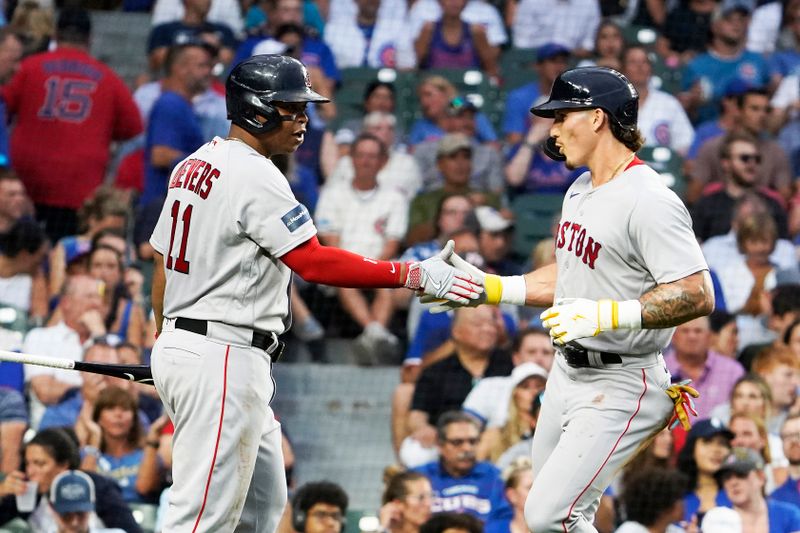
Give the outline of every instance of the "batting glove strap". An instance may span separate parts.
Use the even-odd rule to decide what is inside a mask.
[[[445,300],[467,305],[482,296],[484,289],[481,283],[469,274],[453,267],[438,256],[434,256],[420,263],[407,263],[408,272],[404,286],[410,289]]]
[[[629,300],[620,302],[612,300],[598,300],[598,325],[600,330],[603,331],[621,329],[641,330],[641,303],[637,300]]]
[[[404,285],[407,288],[414,290],[420,290],[422,281],[422,270],[419,262],[410,262],[406,264],[407,270],[407,276]]]
[[[491,274],[485,274],[484,285],[486,296],[486,304],[497,305],[503,303],[521,306],[525,305],[527,292],[526,283],[524,276],[499,276]]]

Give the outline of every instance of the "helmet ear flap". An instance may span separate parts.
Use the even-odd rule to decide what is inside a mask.
[[[228,115],[232,122],[252,134],[257,135],[270,132],[278,128],[282,122],[279,111],[270,103],[263,102],[255,95],[250,94],[246,97],[235,102],[235,109],[231,109]],[[267,120],[262,124],[256,117],[260,116]],[[232,104],[229,100],[229,108]]]
[[[261,133],[264,133],[272,131],[278,128],[282,122],[279,111],[270,103],[262,103],[262,108],[254,110],[256,114],[261,116],[266,119],[266,122],[261,125]]]
[[[556,138],[551,136],[545,142],[542,148],[544,153],[550,158],[556,161],[560,161],[561,162],[566,161],[566,157],[562,154],[560,150],[556,144]]]

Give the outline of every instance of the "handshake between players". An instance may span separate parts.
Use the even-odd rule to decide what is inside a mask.
[[[417,290],[422,303],[437,303],[431,310],[435,313],[444,312],[461,307],[474,307],[482,304],[497,305],[504,303],[523,306],[528,303],[528,278],[540,287],[532,290],[532,304],[541,303],[542,297],[550,304],[555,271],[547,269],[524,276],[502,276],[486,273],[468,262],[454,252],[453,241],[449,241],[436,256],[420,264],[424,280],[418,288],[408,284],[412,277],[410,272],[406,286]],[[641,330],[641,307],[638,300],[621,301],[605,300],[596,301],[583,298],[571,298],[561,300],[541,313],[543,324],[549,331],[554,343],[562,346],[577,339],[596,336],[601,332],[618,329]]]

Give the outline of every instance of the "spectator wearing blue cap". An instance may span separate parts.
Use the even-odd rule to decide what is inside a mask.
[[[55,512],[55,520],[57,527],[57,533],[121,533],[124,531],[116,528],[111,529],[96,527],[95,525],[98,521],[95,513],[95,485],[91,478],[83,472],[74,470],[67,470],[57,475],[52,482],[49,498],[51,506]]]
[[[720,419],[712,418],[697,421],[689,432],[685,443],[678,456],[677,467],[689,477],[689,490],[684,497],[684,520],[690,523],[695,515],[699,524],[702,520],[702,514],[717,506],[731,507],[730,501],[720,486],[715,476],[730,452],[731,442],[735,436]]]
[[[524,85],[509,92],[507,96],[502,128],[506,143],[512,146],[522,141],[531,126],[532,115],[528,111],[539,98],[548,96],[554,80],[560,74],[566,70],[571,54],[570,50],[562,45],[555,43],[547,43],[537,49],[534,68],[536,81]]]

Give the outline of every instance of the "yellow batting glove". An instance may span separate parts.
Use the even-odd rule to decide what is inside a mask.
[[[540,317],[555,343],[563,345],[577,339],[596,336],[602,332],[619,329],[641,329],[641,306],[637,299],[619,302],[612,300],[601,300],[597,301],[581,298],[574,299],[565,299],[541,313]],[[486,289],[487,299],[489,292],[488,283]]]
[[[691,428],[691,424],[689,415],[699,416],[694,406],[693,398],[698,398],[700,395],[698,391],[689,385],[692,381],[688,379],[672,385],[665,390],[666,394],[672,399],[674,406],[674,413],[668,424],[670,430],[674,429],[678,424],[682,425],[683,429],[688,432]]]

